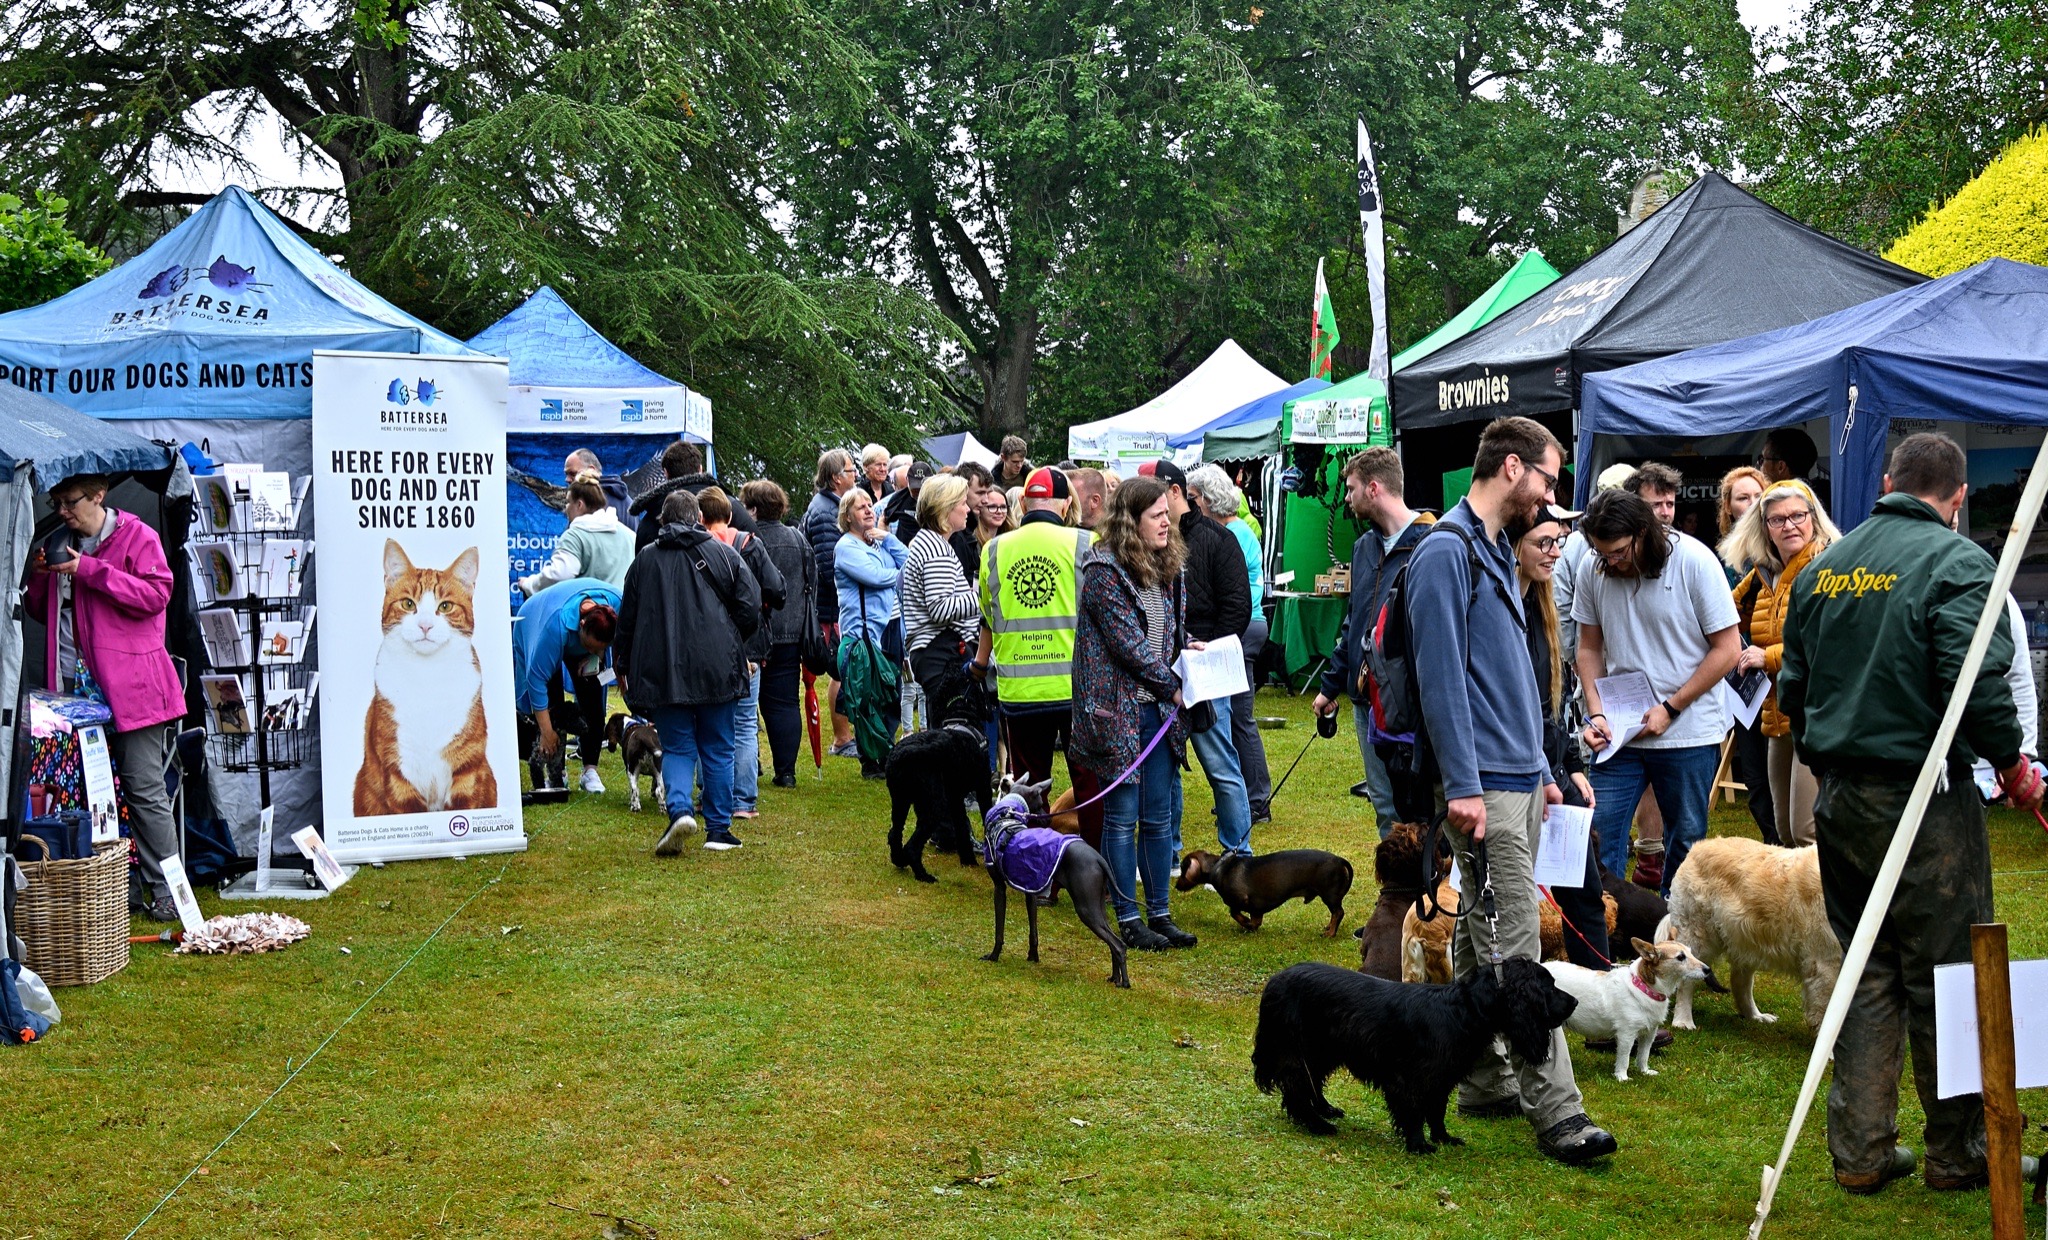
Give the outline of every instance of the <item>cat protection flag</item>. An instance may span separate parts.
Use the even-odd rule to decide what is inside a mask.
[[[321,737],[326,845],[344,863],[450,856],[524,849],[512,678],[511,608],[507,587],[506,433],[507,365],[503,360],[319,351],[313,358],[313,497],[321,522],[320,626],[316,633],[323,670]]]

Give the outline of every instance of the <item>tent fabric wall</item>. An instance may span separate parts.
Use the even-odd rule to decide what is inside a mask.
[[[1178,383],[1139,407],[1105,419],[1068,428],[1068,457],[1078,461],[1100,461],[1110,449],[1112,437],[1118,432],[1172,436],[1185,434],[1249,402],[1287,387],[1288,383],[1256,362],[1235,341],[1226,339],[1212,354]]]
[[[1896,418],[2029,427],[2048,426],[2048,269],[1994,258],[1964,271],[1811,321],[1588,378],[1578,450],[1589,454],[1595,434],[1694,435],[1760,430],[1823,418],[1828,419],[1834,516],[1845,529],[1859,523],[1877,499],[1890,423]]]
[[[473,350],[509,359],[508,429],[519,433],[604,434],[678,434],[696,443],[712,442],[711,404],[705,397],[645,366],[594,329],[552,288],[544,285],[523,302],[467,342]],[[630,472],[605,461],[608,473]]]
[[[1393,400],[1397,429],[1425,428],[1514,414],[1529,416],[1567,411],[1578,405],[1585,375],[1814,319],[1920,283],[1925,278],[1813,230],[1710,172],[1556,283],[1466,336],[1395,374]]]
[[[316,348],[447,354],[468,352],[460,342],[398,309],[332,265],[257,200],[238,187],[227,188],[134,259],[50,302],[0,315],[0,377],[99,418],[293,419],[310,417],[311,352]]]
[[[967,462],[978,463],[993,471],[1000,459],[1000,454],[983,445],[970,431],[930,437],[922,440],[921,449],[926,458],[942,466],[951,467]]]

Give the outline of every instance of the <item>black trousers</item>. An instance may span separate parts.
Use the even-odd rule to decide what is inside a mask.
[[[565,665],[563,669],[569,672],[575,691],[574,707],[568,705],[559,671],[548,679],[548,711],[551,723],[559,735],[576,737],[579,760],[586,766],[597,766],[604,737],[606,689],[595,677],[582,675]],[[522,754],[531,759],[539,733],[538,724],[531,715],[520,715],[517,719],[519,747]],[[565,771],[566,749],[566,744],[547,766],[558,777]]]
[[[1763,842],[1774,845],[1783,843],[1777,834],[1773,799],[1768,774],[1768,740],[1759,727],[1738,727],[1735,731],[1734,765],[1737,776],[1747,790],[1747,807],[1758,828]]]
[[[772,645],[762,671],[759,712],[767,733],[774,775],[794,777],[801,748],[803,724],[803,708],[801,698],[801,667],[798,643],[791,642]]]
[[[1568,925],[1563,934],[1566,956],[1570,962],[1594,970],[1607,970],[1612,956],[1605,921],[1603,891],[1600,880],[1597,840],[1589,840],[1584,885],[1572,888],[1553,886],[1549,891]],[[1585,799],[1567,776],[1559,782],[1566,804],[1584,807]]]
[[[942,689],[947,679],[956,675],[970,653],[966,643],[949,631],[932,639],[908,658],[913,678],[924,693],[926,704],[926,727],[936,727],[944,722],[949,704],[943,700]]]

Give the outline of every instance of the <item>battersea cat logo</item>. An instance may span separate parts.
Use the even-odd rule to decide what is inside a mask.
[[[432,406],[438,396],[437,388],[431,380],[419,378],[414,386],[407,386],[403,380],[394,378],[389,384],[386,398],[389,403],[405,406],[415,401],[422,406]]]
[[[245,266],[221,254],[207,266],[173,264],[153,274],[137,292],[137,299],[152,304],[130,311],[115,311],[108,321],[111,326],[196,314],[215,319],[239,319],[253,322],[268,321],[269,308],[256,304],[252,297],[272,287],[269,283],[256,281],[256,268],[252,265]]]

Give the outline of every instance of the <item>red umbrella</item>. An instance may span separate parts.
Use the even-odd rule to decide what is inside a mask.
[[[823,747],[820,706],[816,688],[817,677],[807,670],[803,674],[805,690],[805,710],[808,733],[818,779],[822,779],[823,759]]]

